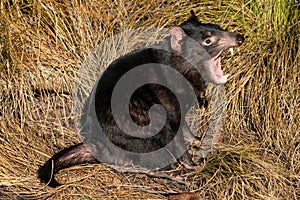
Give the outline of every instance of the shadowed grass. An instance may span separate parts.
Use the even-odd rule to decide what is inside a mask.
[[[37,180],[37,169],[55,152],[80,141],[73,121],[77,114],[73,112],[72,94],[78,70],[90,51],[105,39],[117,33],[141,27],[169,27],[180,23],[188,18],[190,9],[194,9],[201,21],[215,23],[232,31],[244,33],[247,38],[245,44],[235,51],[235,56],[226,55],[222,61],[223,69],[231,75],[229,81],[226,85],[228,105],[223,144],[209,156],[202,171],[191,173],[187,178],[191,186],[185,190],[198,192],[206,199],[299,199],[300,171],[300,142],[299,129],[300,109],[299,30],[299,1],[258,1],[254,0],[233,2],[199,1],[164,1],[86,1],[7,1],[1,0],[0,5],[0,164],[0,193],[9,197],[17,197],[61,199],[115,199],[164,199],[162,195],[139,192],[134,189],[143,189],[166,192],[183,191],[172,182],[135,174],[119,174],[102,165],[81,167],[76,167],[62,171],[58,176],[61,182],[70,183],[56,189],[47,188]],[[192,120],[197,124],[196,131],[200,135],[205,132],[210,114],[209,110],[199,109],[200,115],[191,115]],[[108,46],[108,52],[113,50]]]

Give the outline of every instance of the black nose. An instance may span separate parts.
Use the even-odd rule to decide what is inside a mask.
[[[236,41],[238,45],[241,45],[244,41],[245,39],[243,35],[238,34],[236,37]]]

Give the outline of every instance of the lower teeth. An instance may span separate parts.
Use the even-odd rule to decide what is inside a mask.
[[[231,55],[235,55],[234,54],[233,48],[230,48],[229,50],[231,54]]]

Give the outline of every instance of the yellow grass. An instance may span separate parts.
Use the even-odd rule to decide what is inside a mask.
[[[164,1],[89,1],[8,1],[0,0],[0,168],[0,199],[4,198],[77,199],[165,199],[165,196],[140,190],[171,192],[193,191],[199,193],[205,199],[300,199],[300,116],[299,19],[299,3],[295,1],[242,1],[235,3],[231,1],[221,3],[213,1]],[[120,174],[103,165],[79,166],[64,170],[58,174],[58,180],[67,184],[56,189],[48,188],[37,179],[37,169],[56,152],[66,147],[79,142],[80,138],[74,124],[76,114],[73,110],[72,96],[78,71],[91,50],[105,39],[117,33],[141,27],[166,28],[180,23],[188,18],[190,9],[195,10],[201,21],[215,23],[232,31],[244,33],[247,37],[246,42],[231,56],[227,55],[222,61],[223,68],[232,75],[226,85],[228,105],[222,143],[208,158],[202,170],[189,174],[187,181],[192,185],[186,188],[178,187],[170,181],[136,174]],[[193,119],[199,122],[196,128],[198,134],[204,133],[210,113],[202,109],[202,115],[192,115]]]

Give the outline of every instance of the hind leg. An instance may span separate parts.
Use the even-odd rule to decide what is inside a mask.
[[[191,155],[190,155],[187,150],[178,160],[178,161],[184,168],[185,169],[173,170],[170,174],[170,176],[174,177],[175,179],[182,180],[188,175],[188,172],[196,171],[201,169],[204,166],[201,164],[197,164],[192,160]]]
[[[190,144],[188,145],[194,145],[192,146],[200,147],[202,144],[202,138],[197,136],[192,133],[189,127],[185,124],[183,127],[183,132],[184,140]]]
[[[181,165],[185,167],[185,169],[192,170],[197,170],[201,169],[202,165],[202,163],[198,164],[197,164],[193,161],[191,156],[188,152],[187,150],[178,160],[178,161]]]

